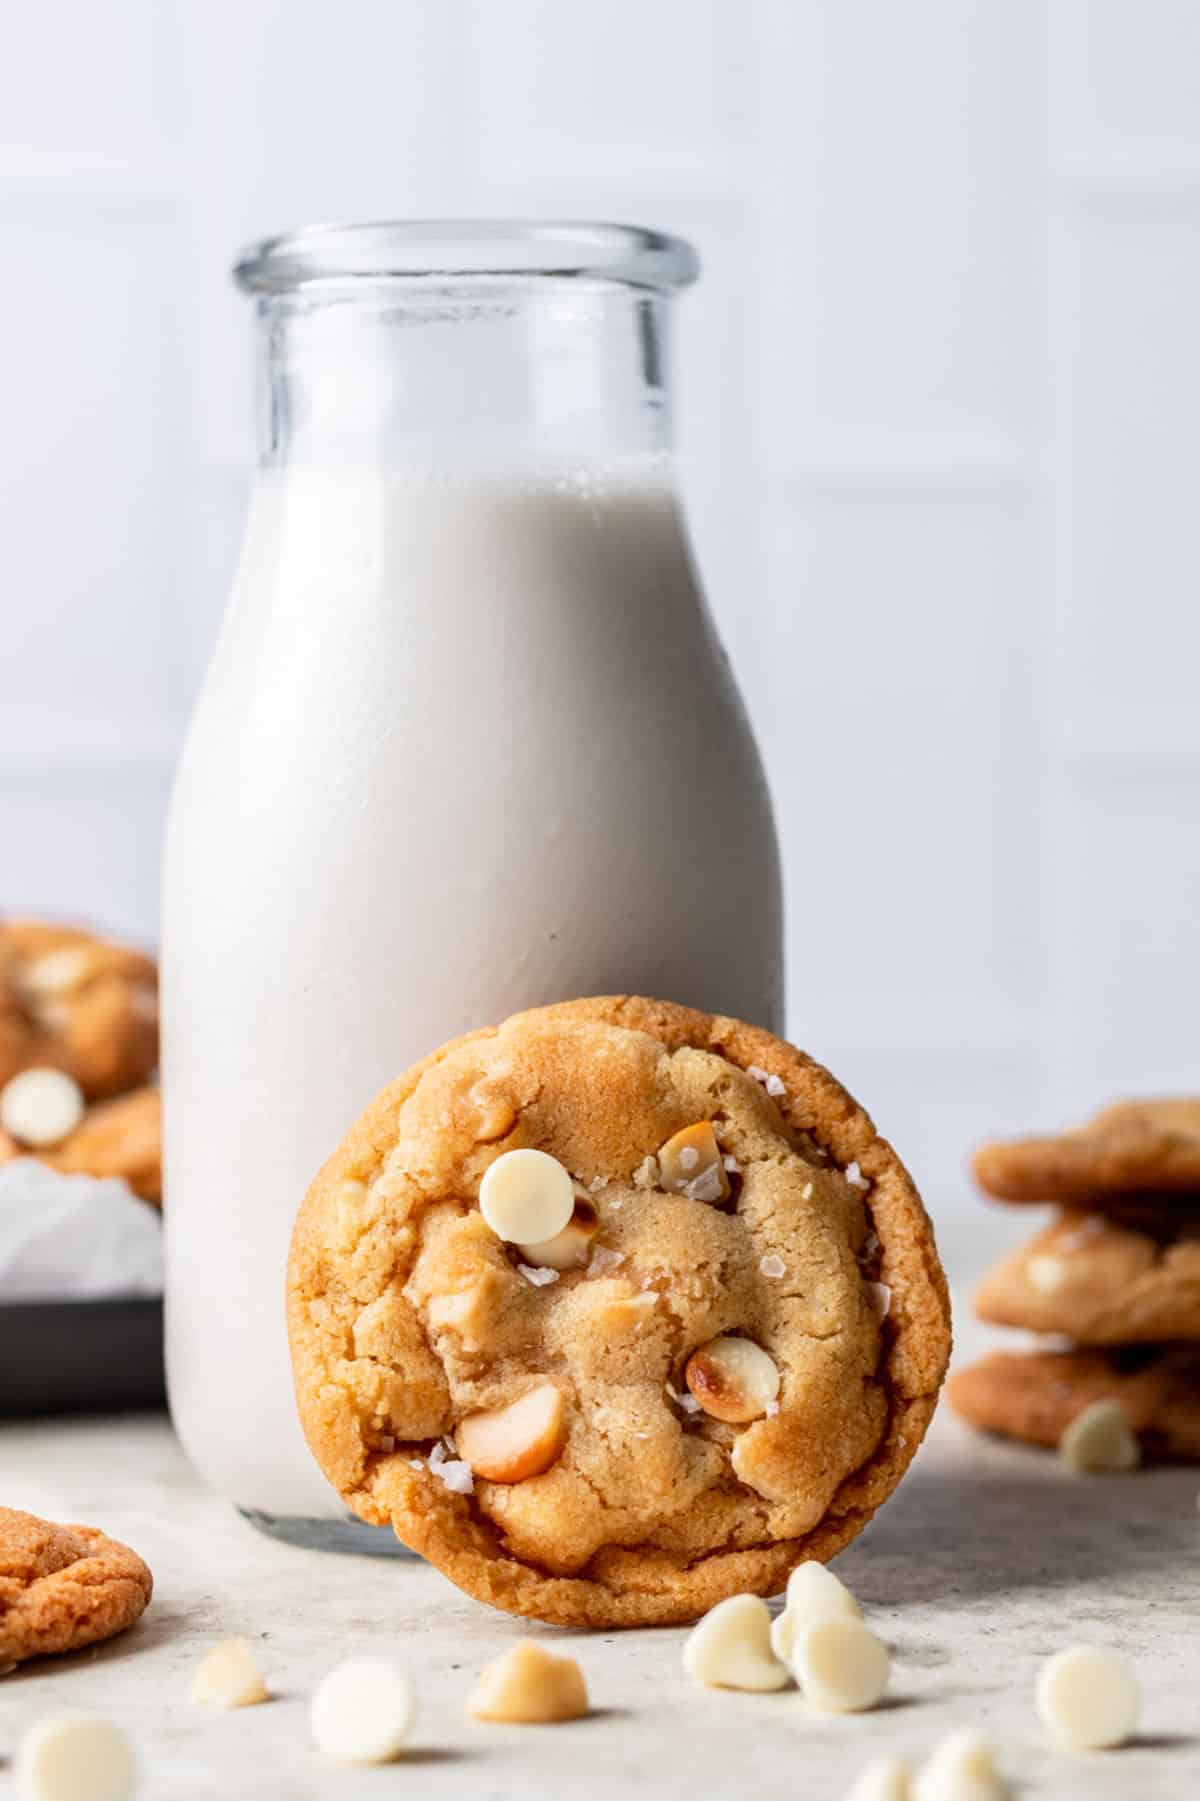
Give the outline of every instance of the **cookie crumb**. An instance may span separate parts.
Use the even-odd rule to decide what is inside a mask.
[[[590,1711],[586,1685],[579,1664],[572,1657],[556,1655],[534,1641],[520,1641],[483,1670],[478,1686],[466,1705],[468,1714],[477,1719],[502,1723],[537,1724],[557,1723],[585,1716]]]

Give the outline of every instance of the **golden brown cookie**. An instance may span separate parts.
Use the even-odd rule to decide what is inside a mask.
[[[1093,1210],[1135,1214],[1157,1205],[1186,1203],[1200,1212],[1200,1097],[1121,1102],[1106,1107],[1082,1128],[1053,1136],[989,1142],[980,1147],[972,1161],[975,1177],[987,1193],[1006,1201],[1070,1203]]]
[[[27,920],[0,920],[0,1088],[25,1068],[58,1068],[72,1075],[89,1099],[105,1099],[143,1084],[155,1070],[158,1056],[157,970],[153,960],[142,953],[78,929]]]
[[[162,1130],[160,1090],[146,1086],[122,1097],[91,1106],[78,1127],[62,1143],[46,1151],[27,1152],[63,1174],[85,1174],[99,1179],[113,1177],[123,1179],[136,1194],[155,1205],[162,1204]]]
[[[1083,1345],[1120,1345],[1200,1339],[1200,1225],[1152,1234],[1088,1213],[1069,1211],[1006,1258],[983,1279],[975,1295],[976,1312],[986,1321],[1042,1333],[1062,1334]]]
[[[758,1028],[665,1003],[618,997],[550,1005],[450,1043],[388,1087],[368,1108],[314,1182],[297,1219],[289,1270],[289,1318],[299,1411],[311,1446],[328,1477],[364,1520],[386,1524],[470,1594],[515,1613],[594,1627],[684,1622],[734,1592],[777,1593],[799,1561],[830,1558],[858,1533],[902,1477],[930,1422],[949,1351],[949,1305],[930,1225],[908,1173],[864,1112],[822,1066]],[[477,1205],[482,1176],[501,1154],[522,1147],[548,1152],[570,1171],[580,1197],[560,1269],[500,1241]],[[728,1358],[728,1337],[754,1342],[749,1373]],[[706,1121],[718,1141],[723,1172],[705,1163]]]
[[[974,1426],[1033,1444],[1054,1447],[1075,1417],[1097,1401],[1110,1400],[1119,1403],[1146,1456],[1200,1462],[1200,1352],[1193,1349],[1140,1347],[1126,1351],[1074,1350],[992,1353],[951,1375],[946,1389],[953,1408]]]
[[[52,1524],[25,1512],[0,1507],[0,1667],[45,1654],[67,1652],[113,1637],[135,1623],[150,1602],[153,1584],[149,1568],[127,1547],[90,1527]]]

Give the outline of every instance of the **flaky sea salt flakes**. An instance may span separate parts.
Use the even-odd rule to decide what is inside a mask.
[[[742,1174],[742,1167],[735,1155],[725,1155],[723,1159],[723,1164],[726,1171],[731,1174]]]
[[[382,1453],[389,1454],[394,1452],[396,1444],[395,1436],[388,1434],[381,1435],[379,1447]]]
[[[870,1231],[858,1255],[859,1263],[866,1263],[873,1259],[881,1249],[881,1242],[876,1232]]]
[[[786,1266],[783,1259],[777,1254],[771,1253],[762,1257],[759,1267],[761,1275],[769,1279],[782,1279],[786,1274]]]
[[[606,1175],[603,1174],[595,1176],[588,1185],[590,1192],[595,1193],[603,1191],[609,1184],[610,1178]]]
[[[701,1412],[701,1406],[698,1400],[689,1392],[680,1393],[668,1381],[665,1385],[666,1392],[672,1401],[676,1404],[687,1414],[695,1414]]]
[[[683,1191],[686,1198],[709,1203],[720,1201],[723,1196],[721,1172],[717,1164],[713,1163],[703,1169],[688,1181]],[[693,1159],[697,1153],[692,1152]],[[688,1156],[686,1150],[683,1155]]]
[[[410,1468],[416,1471],[422,1471],[427,1467],[421,1459],[409,1459]]]
[[[428,1465],[430,1472],[437,1477],[450,1492],[466,1495],[473,1495],[473,1474],[468,1464],[449,1455],[444,1443],[439,1443],[430,1454]]]
[[[845,1169],[845,1178],[850,1185],[861,1190],[866,1190],[870,1185],[869,1181],[863,1176],[857,1161],[852,1161]]]
[[[679,1161],[682,1169],[687,1170],[695,1168],[699,1161],[699,1151],[693,1146],[686,1146],[679,1151]]]
[[[600,1277],[615,1271],[625,1262],[625,1253],[603,1246],[597,1246],[592,1252],[587,1272],[590,1277]]]
[[[745,1072],[755,1081],[765,1086],[768,1080],[768,1072],[764,1069],[755,1065],[748,1065]]]
[[[766,1417],[773,1417],[777,1416],[780,1410],[780,1405],[777,1399],[770,1399],[765,1402],[764,1407],[764,1413]]]
[[[652,1189],[658,1187],[660,1183],[660,1172],[657,1158],[652,1154],[647,1156],[634,1174],[634,1185],[640,1189]]]
[[[802,1191],[801,1198],[807,1200],[811,1198],[814,1190],[814,1185],[810,1180],[806,1185]]]
[[[890,1312],[892,1297],[892,1290],[890,1286],[881,1282],[868,1282],[865,1286],[870,1303],[877,1315],[881,1320],[886,1318]]]
[[[520,1275],[532,1286],[540,1287],[552,1284],[558,1281],[560,1272],[552,1268],[534,1267],[523,1263],[517,1265]]]
[[[766,1077],[765,1086],[767,1094],[775,1098],[780,1098],[786,1094],[786,1086],[778,1075],[771,1073]]]

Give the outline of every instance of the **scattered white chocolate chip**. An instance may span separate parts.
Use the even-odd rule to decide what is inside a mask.
[[[1041,1293],[1046,1294],[1053,1293],[1063,1285],[1067,1276],[1067,1270],[1061,1258],[1047,1254],[1040,1254],[1031,1258],[1028,1267],[1028,1274],[1031,1284]]]
[[[599,1229],[599,1214],[588,1193],[576,1186],[572,1217],[560,1233],[539,1244],[518,1244],[517,1248],[527,1263],[537,1268],[561,1272],[587,1265],[592,1243]],[[543,1281],[554,1279],[542,1276]]]
[[[870,1185],[868,1179],[864,1177],[857,1161],[850,1161],[844,1172],[846,1181],[852,1186],[861,1190],[867,1190]]]
[[[482,1671],[477,1688],[467,1702],[467,1713],[478,1719],[503,1723],[536,1724],[556,1723],[586,1716],[590,1708],[586,1686],[579,1664],[571,1657],[554,1655],[535,1641],[520,1641]]]
[[[782,1257],[775,1253],[770,1253],[761,1258],[759,1266],[760,1273],[767,1279],[781,1279],[787,1274],[787,1267]]]
[[[480,1182],[479,1203],[484,1220],[500,1239],[526,1247],[546,1242],[564,1230],[575,1210],[575,1188],[569,1173],[555,1157],[534,1148],[521,1148],[502,1153],[489,1166]]]
[[[557,1269],[549,1267],[534,1267],[524,1263],[519,1263],[517,1267],[522,1277],[533,1287],[540,1287],[556,1283],[560,1278],[560,1273]]]
[[[715,1418],[732,1423],[746,1423],[763,1416],[768,1402],[778,1399],[781,1382],[779,1370],[767,1352],[751,1340],[722,1333],[690,1355],[684,1374],[687,1387],[706,1413]]]
[[[880,1320],[887,1318],[890,1312],[892,1299],[892,1289],[888,1284],[873,1281],[864,1284],[870,1306]]]
[[[360,1656],[340,1663],[322,1679],[313,1695],[308,1714],[313,1741],[324,1754],[339,1761],[358,1764],[378,1764],[390,1761],[399,1753],[412,1726],[415,1713],[415,1698],[411,1683],[401,1671],[384,1659]]]
[[[859,1619],[835,1616],[799,1624],[792,1644],[792,1669],[807,1702],[825,1712],[859,1712],[875,1706],[885,1692],[890,1672],[890,1656],[884,1643]]]
[[[128,1801],[135,1791],[137,1776],[135,1760],[126,1736],[111,1722],[95,1714],[71,1710],[47,1715],[33,1724],[21,1740],[15,1760],[15,1782],[20,1801]]]
[[[470,1496],[474,1490],[472,1469],[469,1463],[460,1458],[453,1457],[444,1444],[438,1443],[431,1452],[426,1468],[451,1492]]]
[[[44,1148],[60,1143],[79,1125],[86,1109],[83,1094],[74,1078],[62,1071],[46,1068],[31,1068],[13,1077],[0,1092],[0,1128],[19,1143],[35,1148]]]
[[[843,1801],[910,1801],[910,1767],[902,1760],[888,1756],[875,1759],[863,1769],[845,1797]]]
[[[845,1584],[824,1564],[811,1560],[797,1566],[788,1579],[784,1609],[772,1622],[772,1645],[777,1657],[786,1662],[790,1661],[797,1631],[820,1619],[843,1617],[862,1619],[861,1607]]]
[[[1123,1743],[1135,1732],[1140,1708],[1140,1688],[1130,1664],[1119,1654],[1100,1648],[1075,1646],[1056,1653],[1041,1666],[1036,1683],[1036,1709],[1042,1723],[1059,1743],[1072,1750],[1105,1750]]]
[[[770,1615],[765,1603],[755,1595],[743,1594],[728,1598],[711,1609],[690,1632],[682,1650],[685,1673],[707,1686],[759,1691],[778,1690],[788,1682],[787,1671],[771,1652]]]
[[[984,1737],[971,1728],[959,1728],[939,1742],[927,1761],[913,1778],[910,1791],[913,1801],[1007,1801],[1010,1791],[996,1768],[991,1746]]]
[[[1101,1399],[1084,1408],[1067,1426],[1059,1439],[1058,1450],[1064,1462],[1076,1473],[1098,1471],[1129,1471],[1141,1464],[1141,1444],[1131,1429],[1123,1408],[1116,1401]]]
[[[188,1697],[193,1703],[229,1709],[261,1704],[270,1698],[269,1691],[249,1645],[245,1639],[235,1638],[216,1645],[203,1657],[195,1672]]]
[[[462,1420],[456,1432],[457,1449],[471,1471],[486,1480],[511,1485],[545,1472],[560,1454],[566,1435],[565,1409],[561,1392],[553,1383],[543,1382],[503,1408],[471,1414]]]

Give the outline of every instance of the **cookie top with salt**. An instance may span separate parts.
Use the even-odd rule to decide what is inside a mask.
[[[776,1593],[801,1559],[830,1556],[855,1536],[903,1475],[932,1414],[949,1350],[948,1302],[930,1226],[908,1172],[859,1106],[821,1065],[761,1029],[665,1003],[622,997],[547,1006],[450,1043],[382,1092],[316,1178],[297,1221],[289,1270],[289,1316],[299,1413],[325,1474],[363,1518],[385,1524],[471,1594],[516,1613],[591,1626],[685,1621],[734,1592]],[[539,1159],[503,1159],[532,1149],[553,1160],[571,1180],[576,1212],[562,1225],[561,1180]],[[548,1239],[511,1243],[511,1231],[557,1228]],[[488,1195],[505,1201],[481,1211],[480,1186],[489,1170]]]

